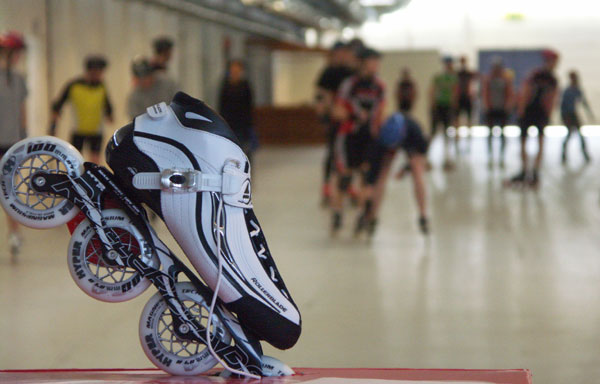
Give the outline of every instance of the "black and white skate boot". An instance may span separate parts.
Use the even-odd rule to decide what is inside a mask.
[[[300,314],[271,256],[264,234],[254,213],[251,199],[250,164],[235,135],[224,120],[204,103],[180,92],[174,98],[170,105],[163,103],[148,108],[147,113],[136,117],[134,122],[118,130],[107,147],[107,161],[118,179],[129,189],[132,196],[152,208],[163,220],[195,268],[211,288],[215,288],[218,276],[218,266],[221,259],[223,275],[218,295],[227,308],[236,314],[243,326],[260,338],[281,349],[291,348],[296,342],[301,332]]]

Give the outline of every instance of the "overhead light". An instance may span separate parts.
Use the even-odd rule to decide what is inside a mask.
[[[355,30],[349,27],[345,27],[342,31],[342,37],[347,40],[350,40],[355,37]]]
[[[278,0],[273,3],[273,9],[276,11],[281,12],[285,10],[286,6],[285,2],[282,0]]]
[[[318,37],[319,39],[318,32],[313,28],[307,28],[305,32],[305,40],[306,44],[310,47],[315,47],[318,43]]]
[[[392,6],[396,4],[398,2],[395,0],[360,0],[360,4],[363,6],[368,7],[379,7]]]

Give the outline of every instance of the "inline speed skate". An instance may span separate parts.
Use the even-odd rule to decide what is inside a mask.
[[[288,366],[274,358],[263,355],[260,341],[264,340],[280,349],[290,348],[296,343],[301,331],[300,314],[275,265],[251,203],[250,165],[235,136],[221,117],[202,102],[179,92],[169,106],[163,103],[152,106],[130,124],[116,131],[106,149],[107,162],[112,170],[84,161],[80,153],[68,143],[50,136],[25,139],[11,147],[0,163],[0,202],[9,215],[25,225],[35,228],[48,228],[67,224],[72,235],[68,250],[68,267],[75,282],[89,297],[108,302],[121,302],[135,298],[153,284],[158,291],[145,306],[139,322],[139,338],[145,354],[158,368],[175,375],[194,375],[205,372],[220,363],[228,374],[255,377],[293,374]],[[162,219],[193,265],[200,277],[182,263],[157,236],[142,204],[146,204]]]

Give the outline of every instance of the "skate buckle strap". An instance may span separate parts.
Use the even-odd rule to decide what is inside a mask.
[[[210,174],[195,170],[185,169],[166,169],[161,172],[143,172],[135,174],[132,181],[134,188],[142,190],[161,190],[165,192],[179,193],[214,192],[221,192],[223,195],[224,203],[233,206],[245,208],[251,208],[251,198],[250,179],[249,174],[240,171],[237,167],[230,165],[226,165],[223,170],[223,175]]]

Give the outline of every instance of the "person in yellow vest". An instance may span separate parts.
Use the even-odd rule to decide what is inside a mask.
[[[96,55],[86,57],[84,64],[85,70],[83,75],[68,82],[64,88],[60,96],[52,105],[52,118],[51,133],[53,135],[63,106],[67,101],[71,104],[74,114],[74,127],[71,137],[71,143],[81,152],[86,142],[89,147],[91,155],[89,160],[95,163],[99,163],[103,136],[103,124],[105,119],[109,122],[113,121],[112,107],[108,93],[103,81],[104,73],[108,63],[104,57]]]

